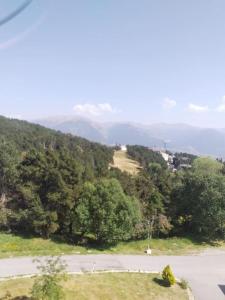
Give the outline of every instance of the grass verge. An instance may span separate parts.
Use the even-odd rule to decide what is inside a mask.
[[[66,295],[66,300],[71,300],[75,299],[80,300],[88,299],[93,300],[121,299],[125,300],[128,299],[139,300],[137,299],[168,300],[184,300],[188,299],[187,292],[184,290],[177,284],[169,288],[157,283],[160,280],[158,276],[150,274],[128,273],[109,273],[105,274],[89,274],[72,276],[63,284]],[[30,291],[32,287],[34,279],[16,279],[3,282],[0,282],[0,297],[3,297],[8,290],[13,297],[26,296],[30,296]]]
[[[148,241],[144,240],[125,242],[119,242],[116,246],[106,247],[101,247],[92,245],[86,246],[80,246],[69,244],[61,239],[54,238],[48,240],[40,238],[34,237],[19,236],[12,234],[0,233],[0,258],[14,257],[19,256],[34,256],[51,255],[74,254],[99,254],[103,253],[110,254],[136,254],[143,255],[148,245]],[[175,255],[194,254],[209,248],[214,249],[225,249],[225,242],[220,242],[213,244],[204,243],[200,241],[190,238],[174,238],[160,239],[153,239],[150,245],[153,250],[153,255]]]

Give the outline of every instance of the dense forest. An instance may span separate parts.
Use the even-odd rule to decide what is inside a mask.
[[[174,173],[169,170],[161,155],[145,147],[133,146],[128,147],[128,154],[142,165],[142,169],[138,175],[132,176],[115,168],[109,168],[110,164],[113,160],[113,148],[90,142],[84,139],[64,134],[27,122],[0,117],[0,230],[26,234],[38,235],[47,238],[57,234],[77,242],[81,242],[87,237],[92,237],[97,243],[115,243],[121,240],[146,238],[150,223],[153,236],[164,236],[194,234],[210,239],[225,238],[225,169],[223,163],[207,158],[196,158],[190,157],[191,169],[179,171]]]
[[[148,168],[150,163],[158,163],[161,167],[165,169],[167,168],[167,164],[163,158],[161,154],[148,148],[148,147],[137,145],[128,145],[127,148],[127,152],[129,156],[140,163],[142,167],[146,168],[144,169]]]

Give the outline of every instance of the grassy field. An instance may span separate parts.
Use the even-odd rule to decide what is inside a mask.
[[[128,157],[126,152],[124,151],[119,150],[114,152],[114,158],[113,156],[114,162],[115,163],[111,166],[114,167],[118,168],[122,171],[125,171],[132,175],[135,175],[140,171],[141,167],[137,161],[133,160]]]
[[[72,299],[82,300],[86,299],[91,300],[124,299],[122,300],[130,299],[134,300],[138,299],[165,300],[183,300],[188,299],[187,292],[178,285],[169,288],[159,284],[161,278],[157,275],[134,273],[108,273],[106,274],[89,274],[72,276],[63,284],[67,300],[74,300]],[[0,282],[0,297],[3,297],[8,290],[13,297],[26,296],[30,296],[30,291],[32,287],[34,279],[15,279],[10,281]]]
[[[143,254],[148,245],[148,240],[143,240],[119,243],[115,246],[102,248],[93,246],[78,246],[69,244],[60,240],[48,240],[40,238],[30,237],[24,237],[11,234],[0,233],[0,258],[19,256],[32,256],[51,255],[74,254],[98,254],[102,253],[115,254]],[[169,238],[167,239],[153,239],[150,245],[153,250],[153,255],[179,255],[193,253],[197,253],[208,248],[218,248],[225,249],[225,243],[211,244],[204,243],[188,238]]]

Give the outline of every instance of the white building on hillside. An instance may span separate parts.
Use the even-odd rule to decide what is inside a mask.
[[[174,164],[174,155],[169,154],[163,151],[160,151],[160,155],[161,154],[163,158],[166,162],[169,168],[173,171],[175,171]]]
[[[168,153],[160,151],[161,154],[163,158],[166,162],[169,162],[170,156]]]
[[[127,146],[125,145],[121,145],[120,147],[121,151],[122,151],[126,152],[127,150]]]

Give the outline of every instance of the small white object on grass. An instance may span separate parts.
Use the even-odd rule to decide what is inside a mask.
[[[152,250],[149,248],[144,252],[148,255],[151,255],[152,254]]]

